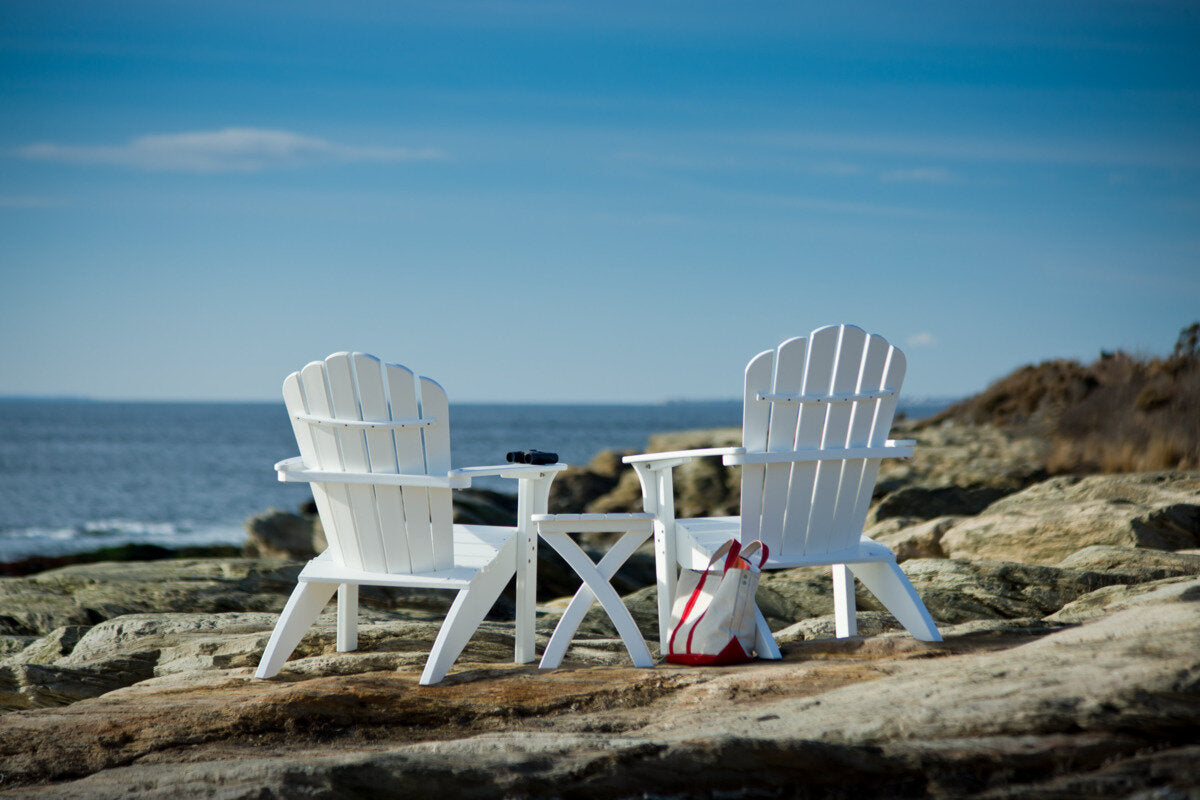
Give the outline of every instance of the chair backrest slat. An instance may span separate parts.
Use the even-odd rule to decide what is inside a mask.
[[[411,571],[407,537],[389,536],[388,531],[405,530],[402,488],[393,486],[374,486],[375,504],[380,533],[381,548],[386,572],[405,573]],[[371,420],[393,420],[387,389],[383,381],[383,366],[377,357],[355,352],[353,359],[362,417]],[[393,429],[379,428],[364,430],[363,435],[365,440],[370,469],[373,473],[398,473],[397,450]]]
[[[886,349],[885,365],[879,388],[890,390],[891,394],[880,399],[874,408],[868,441],[871,446],[882,446],[888,439],[897,409],[899,394],[906,371],[906,359],[902,351],[889,345]],[[880,459],[867,459],[864,466],[853,508],[849,513],[848,527],[857,533],[862,531],[867,516],[881,461]]]
[[[742,531],[747,542],[760,537],[760,529],[765,471],[765,465],[744,465],[743,469],[741,501]],[[764,403],[745,403],[743,415],[743,446],[749,450],[766,450],[771,406]],[[747,366],[745,373],[746,386],[771,386],[774,372],[775,350],[767,350],[755,356]]]
[[[762,511],[759,535],[771,551],[779,553],[782,546],[785,515],[788,509],[790,464],[767,465],[763,479],[763,492]],[[771,385],[777,393],[798,393],[802,388],[805,362],[808,351],[806,339],[796,338],[785,341],[777,348]],[[783,452],[794,450],[799,406],[768,405],[770,417],[766,447],[766,451]]]
[[[452,536],[452,505],[450,489],[429,489],[430,517],[432,533],[432,549],[435,569],[445,569],[453,566]],[[445,475],[451,467],[449,428],[447,424],[433,426],[422,431],[428,473]],[[429,378],[420,377],[421,416],[449,420],[449,408],[446,393],[439,384]]]
[[[331,511],[329,520],[322,518],[323,527],[333,529],[333,540],[338,542],[343,562],[348,566],[359,569],[363,568],[362,555],[356,532],[348,485],[331,483],[325,485]],[[334,416],[323,362],[311,362],[300,371],[300,384],[303,391],[307,412],[312,415],[330,417]],[[312,435],[316,453],[317,467],[325,471],[344,471],[336,429],[320,426],[313,426]]]
[[[904,356],[880,336],[869,336],[858,327],[842,325],[817,329],[809,337],[787,340],[776,349],[756,356],[746,371],[743,444],[748,452],[775,452],[829,450],[883,444],[889,433],[904,372]],[[780,556],[813,555],[852,547],[859,538],[881,459],[834,459],[829,460],[744,466],[742,482],[742,540],[761,539]]]
[[[283,395],[301,456],[305,464],[320,465],[321,460],[318,454],[316,436],[317,432],[312,426],[296,419],[297,412],[307,412],[308,406],[302,386],[300,372],[290,373],[283,383]],[[333,502],[330,496],[330,487],[323,484],[312,484],[312,488],[315,504],[321,517],[328,546],[340,552],[339,530],[334,521]],[[333,489],[336,495],[340,490],[336,485]],[[343,498],[341,506],[347,505]]]
[[[833,515],[833,526],[831,533],[839,545],[850,546],[861,531],[861,522],[855,530],[853,519],[867,465],[869,459],[851,459],[844,462],[841,481]],[[885,339],[873,334],[867,340],[863,354],[861,368],[856,393],[868,396],[879,391],[890,348]],[[846,446],[851,448],[872,445],[871,436],[880,403],[887,395],[875,399],[865,399],[853,402]],[[874,474],[870,480],[874,484]]]
[[[284,395],[304,464],[326,471],[444,475],[449,468],[448,404],[439,386],[430,413],[424,413],[414,373],[399,365],[384,365],[375,357],[359,353],[335,353],[322,362],[314,362],[285,379]],[[378,572],[405,573],[447,568],[453,564],[450,490],[324,482],[312,484],[314,495],[330,547],[340,563],[352,568]],[[352,421],[409,420],[437,416],[432,424],[412,427],[369,427],[325,425],[321,418]],[[430,459],[426,451],[426,436],[437,442],[437,453]],[[421,387],[435,383],[421,378]]]
[[[818,462],[805,550],[809,552],[824,552],[837,548],[831,546],[834,527],[834,515],[845,463],[841,460]],[[856,390],[861,371],[864,344],[867,337],[863,330],[854,326],[840,326],[841,330],[832,384],[829,391],[834,394],[847,394]],[[848,438],[852,413],[858,403],[840,403],[828,406],[821,443],[822,448],[844,448]]]
[[[784,518],[781,546],[775,551],[781,555],[790,554],[804,549],[813,505],[817,463],[778,464],[779,469],[788,473],[787,511]],[[838,328],[822,328],[810,334],[803,378],[798,393],[803,395],[826,394],[830,393],[837,353]],[[814,450],[820,448],[829,406],[825,405],[799,405],[793,450]]]
[[[374,486],[355,483],[347,488],[363,569],[379,571],[385,570],[386,560],[375,500]],[[332,416],[339,419],[359,420],[363,418],[353,371],[352,354],[344,352],[332,355],[325,360],[325,370],[332,408]],[[363,430],[338,427],[334,429],[341,454],[342,469],[352,472],[372,472]]]
[[[419,487],[403,487],[401,491],[403,509],[408,535],[405,544],[412,571],[426,571],[432,569],[434,564],[432,544],[433,530],[430,521],[429,491]],[[397,364],[388,364],[385,369],[393,418],[421,417],[420,406],[416,386],[416,377],[409,369]],[[423,437],[420,430],[409,428],[394,432],[399,473],[420,474],[426,473]]]

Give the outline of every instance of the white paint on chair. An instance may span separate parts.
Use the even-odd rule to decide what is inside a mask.
[[[742,503],[740,516],[677,520],[673,514],[671,470],[690,458],[715,455],[714,449],[628,456],[641,481],[645,511],[657,514],[656,542],[661,642],[665,640],[678,566],[702,570],[714,551],[732,536],[746,543],[759,538],[772,550],[765,570],[827,564],[834,569],[835,622],[838,636],[855,635],[854,578],[858,578],[917,639],[940,641],[937,627],[888,548],[863,536],[862,530],[882,458],[912,456],[912,442],[888,440],[905,371],[905,356],[885,340],[852,325],[818,328],[806,338],[788,339],[773,350],[756,355],[747,366],[744,389],[743,448],[724,448],[723,463],[742,466]],[[758,617],[760,652],[777,655],[778,651],[766,644],[771,637],[761,613]]]
[[[789,464],[782,464],[774,468],[789,475],[788,492],[783,501],[787,506],[782,529],[782,544],[775,552],[780,557],[805,552],[809,521],[815,500],[814,493],[818,464],[806,461]],[[803,370],[800,394],[809,395],[830,393],[839,336],[838,328],[826,328],[812,332],[809,337],[809,348]],[[805,405],[800,408],[791,452],[818,450],[821,446],[829,407],[822,405]]]
[[[417,571],[431,569],[433,565],[428,489],[421,487],[404,487],[401,492],[404,519],[408,536],[404,544],[407,556],[397,558],[397,564],[402,565],[406,559],[410,570]],[[402,365],[388,364],[385,368],[385,382],[388,388],[390,413],[393,418],[421,417],[416,387],[416,376]],[[419,429],[401,429],[393,433],[398,473],[417,474],[426,473],[423,438]]]
[[[741,504],[741,516],[746,522],[746,536],[748,542],[758,538],[763,505],[763,487],[767,468],[762,465],[745,465],[743,469]],[[772,407],[767,404],[753,404],[745,403],[743,414],[743,450],[766,451],[767,447]],[[773,386],[775,351],[767,350],[754,357],[749,363],[745,371],[745,387]],[[669,616],[670,599],[668,599],[667,612]]]
[[[845,460],[818,462],[804,553],[820,553],[843,549],[843,544],[834,537],[837,526],[834,516]],[[860,376],[866,334],[862,329],[854,326],[842,326],[830,393],[835,395],[853,392]],[[821,440],[821,449],[841,449],[846,447],[852,413],[857,404],[835,404],[827,407],[825,425]]]
[[[346,488],[352,516],[356,540],[360,548],[361,568],[366,571],[387,572],[387,562],[375,499],[375,487],[369,484],[348,484]],[[333,417],[343,419],[362,419],[359,392],[354,380],[351,354],[343,352],[331,356],[325,360],[325,372]],[[364,431],[337,426],[333,429],[338,445],[341,471],[355,473],[372,473]]]
[[[422,431],[425,447],[426,471],[431,474],[447,474],[451,467],[449,413],[447,395],[441,386],[429,378],[421,377],[419,382],[421,394],[421,416],[446,420],[445,424],[433,426]],[[431,541],[434,569],[443,569],[452,564],[453,559],[451,527],[452,523],[452,500],[450,490],[430,488],[429,495]]]
[[[301,455],[275,465],[281,480],[310,480],[330,548],[306,565],[266,647],[255,677],[266,678],[276,674],[336,590],[338,594],[337,649],[355,649],[358,591],[360,584],[454,590],[458,592],[433,646],[420,682],[440,682],[510,579],[517,574],[519,587],[514,652],[519,664],[533,660],[536,550],[530,547],[531,515],[546,512],[551,480],[565,465],[507,465],[450,471],[449,408],[444,390],[436,383],[395,364],[384,365],[372,355],[341,352],[311,363],[284,380],[284,396]],[[472,476],[495,475],[518,479],[523,519],[517,527],[453,525],[450,487],[470,485]],[[415,424],[384,424],[399,420]]]
[[[376,484],[374,488],[376,513],[381,534],[381,542],[384,560],[382,572],[410,572],[412,568],[406,541],[399,537],[389,537],[386,532],[405,529],[403,498],[403,487]],[[391,413],[388,392],[383,380],[383,364],[373,356],[357,353],[353,359],[362,417],[366,419],[390,419]],[[400,474],[397,456],[398,450],[393,429],[379,428],[364,431],[369,471],[373,474]]]
[[[325,487],[330,507],[329,525],[322,517],[323,528],[333,531],[332,541],[337,543],[338,549],[335,554],[346,566],[357,569],[364,569],[364,562],[356,531],[348,484],[326,483]],[[329,395],[324,362],[311,362],[298,373],[306,410],[315,416],[334,417]],[[348,471],[343,468],[336,430],[323,426],[309,425],[316,453],[316,463],[310,466],[333,472]]]
[[[767,545],[770,552],[782,552],[785,515],[789,507],[788,501],[791,464],[774,465],[768,464],[763,471],[762,508],[758,525],[757,538]],[[803,389],[804,365],[808,352],[807,339],[795,338],[784,342],[778,347],[774,360],[773,391],[777,393],[798,393]],[[770,413],[766,446],[766,452],[792,452],[795,448],[796,430],[800,407],[796,405],[770,406]],[[747,385],[745,392],[748,398],[756,389]],[[747,402],[746,406],[758,406]]]

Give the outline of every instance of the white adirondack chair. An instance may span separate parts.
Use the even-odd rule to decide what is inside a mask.
[[[770,549],[764,570],[829,564],[833,568],[836,636],[856,635],[854,580],[856,576],[916,638],[928,641],[942,640],[928,611],[887,547],[864,536],[863,529],[881,458],[911,456],[914,442],[888,440],[905,368],[904,354],[878,335],[869,336],[856,326],[844,325],[815,329],[808,338],[793,338],[752,358],[745,371],[743,446],[656,453],[626,457],[641,480],[645,511],[657,514],[656,547],[660,643],[668,641],[671,604],[679,567],[704,570],[713,552],[732,536],[744,544],[760,538]],[[695,457],[721,456],[725,464],[743,466],[740,516],[690,519],[675,519],[671,469]],[[781,657],[761,612],[757,612],[757,647],[761,657]]]
[[[534,660],[536,532],[530,516],[546,512],[551,481],[566,465],[519,465],[450,469],[448,404],[444,390],[434,381],[366,354],[341,352],[310,364],[285,379],[282,391],[301,455],[275,464],[281,482],[310,482],[329,547],[305,566],[273,632],[255,676],[269,678],[278,671],[334,593],[338,592],[337,649],[355,650],[359,584],[457,590],[419,682],[424,685],[440,682],[514,573],[517,579],[515,660],[520,664]],[[468,487],[473,477],[498,476],[519,479],[517,528],[452,524],[451,489]]]

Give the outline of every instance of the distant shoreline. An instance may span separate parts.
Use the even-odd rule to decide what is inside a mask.
[[[451,401],[451,407],[476,408],[485,407],[570,408],[630,408],[687,406],[742,405],[742,398],[711,398],[701,399],[669,398],[649,401],[521,401],[517,400],[495,401]],[[128,398],[98,398],[79,396],[0,395],[0,404],[36,403],[90,404],[187,406],[196,405],[262,406],[266,405],[283,406],[283,400],[265,399],[236,400],[218,399],[150,399]],[[918,397],[902,398],[899,404],[900,408],[934,406],[945,408],[961,401],[962,397]]]

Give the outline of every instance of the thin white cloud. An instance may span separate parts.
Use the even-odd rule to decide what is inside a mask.
[[[925,183],[944,184],[953,182],[956,178],[949,170],[942,168],[915,168],[911,169],[898,169],[885,172],[880,175],[880,181],[891,183]]]
[[[64,204],[62,201],[49,198],[28,196],[0,196],[0,208],[48,208],[60,206]]]
[[[813,164],[810,170],[813,174],[835,177],[851,177],[863,174],[866,170],[862,165],[850,162],[838,160],[829,160]]]
[[[877,216],[912,219],[943,219],[945,215],[941,212],[931,212],[917,208],[861,202],[850,202],[810,196],[773,194],[746,192],[727,192],[722,195],[732,200],[827,213],[857,216]]]
[[[937,339],[932,333],[926,332],[920,332],[908,336],[906,340],[906,344],[912,347],[918,347],[931,346],[937,344]]]
[[[926,136],[878,135],[794,130],[790,131],[767,131],[747,134],[742,140],[761,146],[779,147],[802,152],[829,152],[841,154],[865,154],[975,162],[1040,164],[1051,163],[1109,166],[1135,166],[1192,169],[1200,168],[1200,158],[1195,151],[1148,141],[1133,144],[1097,141],[1066,141],[1050,139],[997,139],[930,135]]]
[[[220,130],[144,135],[121,145],[66,145],[51,143],[35,143],[18,149],[16,153],[24,158],[67,163],[115,165],[145,170],[201,172],[253,172],[266,169],[293,167],[317,163],[386,162],[439,159],[445,156],[439,150],[390,147],[370,147],[346,145],[289,131],[251,128],[225,128]]]

